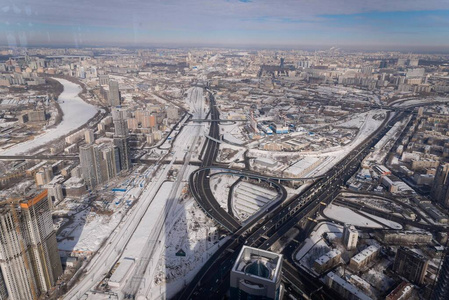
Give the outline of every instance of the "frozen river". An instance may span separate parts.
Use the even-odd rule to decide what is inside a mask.
[[[32,140],[21,143],[1,152],[0,150],[0,155],[13,155],[25,153],[33,149],[34,148],[42,146],[67,134],[83,125],[97,113],[97,108],[94,106],[83,101],[78,95],[82,90],[79,85],[64,79],[53,78],[59,82],[65,87],[58,99],[61,108],[64,114],[62,121],[58,125],[57,127],[47,130],[42,134],[36,137]]]

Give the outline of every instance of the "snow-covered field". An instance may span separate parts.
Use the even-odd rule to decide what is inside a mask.
[[[399,230],[403,229],[402,225],[399,224],[393,221],[385,219],[385,218],[380,217],[367,213],[363,213],[369,217],[374,219],[382,224],[383,224],[393,229]]]
[[[235,124],[228,124],[220,125],[220,134],[222,134],[225,141],[239,145],[244,143],[245,138],[242,133],[238,122]]]
[[[196,206],[192,200],[182,210],[181,215],[167,234],[165,246],[165,252],[161,254],[158,265],[156,269],[156,274],[147,294],[147,299],[159,299],[163,294],[165,298],[169,299],[185,286],[186,282],[190,281],[213,253],[214,253],[225,240],[218,240],[217,228],[214,226],[214,222],[209,218],[200,210]],[[176,253],[181,250],[185,252],[185,256],[177,256]]]
[[[83,101],[78,95],[81,91],[81,87],[78,85],[64,79],[53,78],[58,81],[64,86],[64,90],[61,94],[58,99],[59,104],[64,114],[62,121],[58,125],[57,127],[50,129],[46,131],[32,140],[21,143],[0,152],[1,155],[14,155],[27,152],[33,149],[44,145],[67,134],[83,125],[97,113],[97,108]]]
[[[325,208],[324,212],[325,216],[339,222],[351,224],[357,227],[376,228],[382,228],[382,226],[376,222],[373,221],[359,214],[348,208],[335,205],[331,204]]]
[[[311,234],[303,243],[301,248],[297,251],[295,255],[295,259],[302,264],[309,267],[309,263],[308,262],[311,255],[317,258],[321,253],[318,252],[328,252],[320,249],[327,249],[327,245],[323,239],[323,233],[331,233],[337,238],[341,238],[343,231],[343,227],[329,222],[322,222],[316,226]]]
[[[211,176],[210,179],[210,185],[215,197],[217,201],[220,205],[223,208],[227,211],[228,210],[228,206],[227,204],[230,187],[238,178],[237,176],[225,175],[219,175],[215,176]]]
[[[232,202],[234,211],[236,216],[241,220],[245,220],[256,213],[262,208],[270,204],[277,196],[277,192],[273,189],[269,189],[247,182],[241,182],[236,185],[234,190]]]

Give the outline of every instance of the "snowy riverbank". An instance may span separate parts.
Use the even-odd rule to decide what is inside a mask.
[[[62,121],[54,128],[47,130],[42,134],[29,141],[23,142],[3,151],[0,151],[0,155],[15,155],[28,152],[33,149],[44,145],[50,142],[60,138],[72,131],[80,127],[89,121],[97,112],[97,108],[94,106],[83,101],[78,95],[82,91],[80,86],[65,79],[53,78],[61,83],[65,87],[58,99],[59,104],[64,114]]]

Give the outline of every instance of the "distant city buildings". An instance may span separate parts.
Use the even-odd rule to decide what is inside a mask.
[[[125,109],[113,108],[112,111],[112,116],[114,127],[114,135],[117,136],[121,136],[125,137],[128,136],[128,131],[127,122],[128,114],[126,110]]]
[[[97,76],[99,77],[99,84],[102,86],[109,86],[109,80],[110,80],[108,75],[101,75]]]
[[[113,117],[114,129],[114,139],[113,137],[114,145],[117,147],[120,166],[120,170],[127,171],[131,166],[128,130],[126,118],[127,114],[125,110],[118,109],[114,109],[112,112]]]
[[[94,132],[92,129],[87,129],[85,132],[85,142],[88,144],[90,144],[94,142],[95,141]]]

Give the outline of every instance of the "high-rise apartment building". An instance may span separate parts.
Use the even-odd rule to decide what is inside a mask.
[[[82,175],[89,189],[93,189],[99,184],[108,181],[114,177],[122,170],[120,162],[120,149],[111,143],[104,143],[100,144],[88,144],[80,146],[80,163]]]
[[[123,109],[115,108],[113,110],[112,108],[112,113],[114,128],[114,135],[117,136],[128,136],[127,117],[127,111]]]
[[[109,102],[110,106],[119,106],[121,103],[120,97],[121,99],[121,97],[119,89],[119,85],[117,81],[111,80],[109,80],[109,92],[108,96],[109,98]]]
[[[120,169],[124,171],[126,171],[130,169],[131,165],[130,155],[129,142],[129,137],[118,136],[114,136],[114,144],[118,149],[118,153],[120,165]]]
[[[99,84],[103,86],[104,85],[109,85],[109,76],[107,75],[99,75]]]
[[[93,189],[99,181],[99,177],[102,177],[98,175],[99,165],[98,166],[94,151],[94,148],[92,144],[87,144],[79,146],[79,154],[82,177],[84,178],[85,182],[89,189]]]
[[[85,142],[88,144],[90,144],[94,142],[95,141],[94,132],[92,129],[86,129],[84,133],[85,135]]]
[[[118,152],[120,164],[120,169],[126,171],[131,167],[130,154],[129,144],[128,129],[126,120],[127,116],[127,111],[120,109],[113,109],[112,113],[114,125],[114,145],[118,148]]]
[[[431,192],[431,197],[445,207],[449,207],[449,164],[440,164],[437,169],[432,187]]]
[[[354,226],[350,224],[345,224],[343,234],[343,243],[345,246],[347,250],[352,250],[356,248],[358,240],[358,232]]]
[[[32,199],[9,203],[3,202],[0,206],[0,265],[1,271],[9,299],[18,300],[36,299],[51,288],[56,283],[57,279],[62,273],[62,268],[57,246],[56,233],[53,226],[49,203],[46,189]]]
[[[449,299],[449,252],[447,252],[443,259],[443,261],[439,273],[436,285],[433,291],[431,298],[431,300],[444,300]]]
[[[393,270],[399,275],[404,277],[413,283],[418,284],[423,284],[428,265],[428,259],[417,253],[409,249],[404,247],[400,247],[397,252],[393,266]]]

